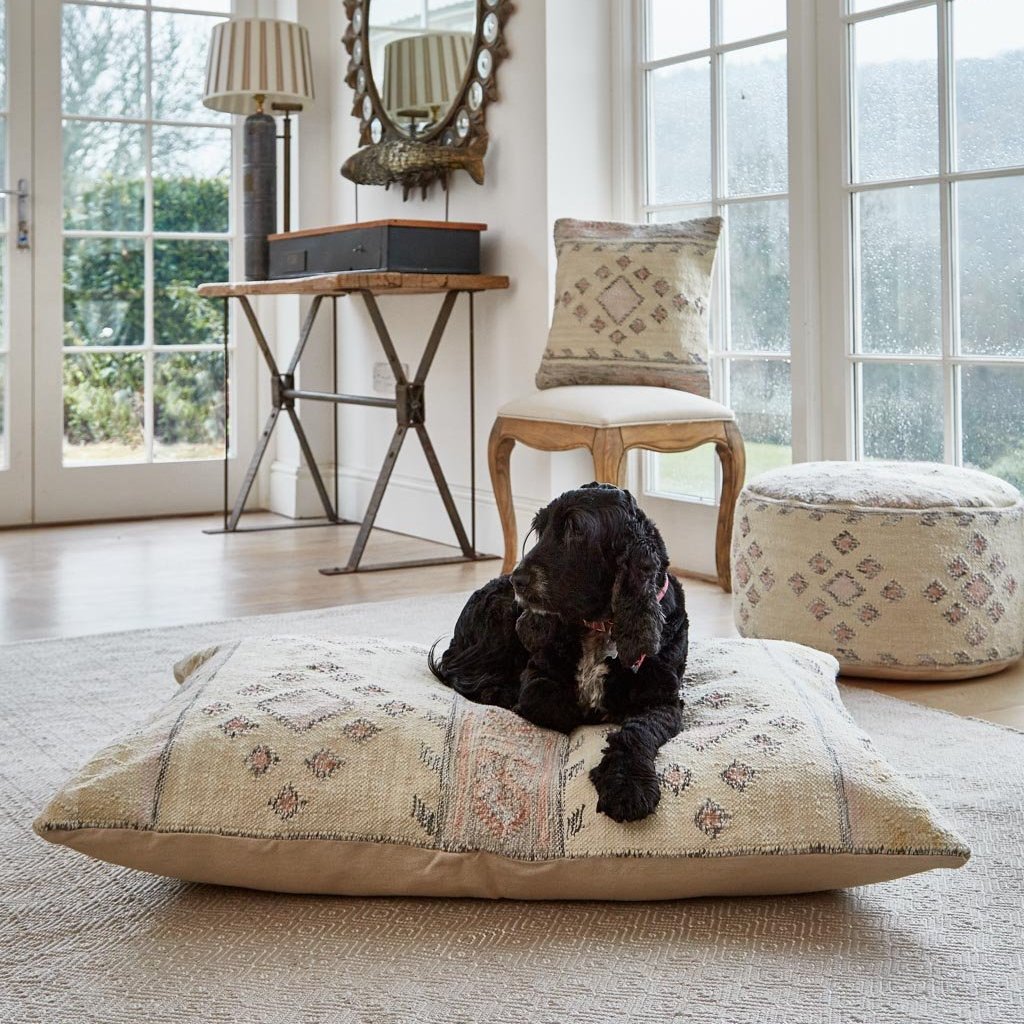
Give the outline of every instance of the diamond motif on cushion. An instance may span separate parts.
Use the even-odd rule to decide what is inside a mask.
[[[591,286],[590,282],[585,278],[580,278],[575,284],[576,289],[583,295]]]
[[[690,784],[692,777],[690,770],[676,763],[671,763],[657,775],[663,787],[669,790],[676,796],[680,795]]]
[[[865,588],[848,572],[844,570],[835,575],[824,587],[825,591],[843,606],[848,606],[865,593]]]
[[[732,818],[732,814],[716,802],[708,798],[699,807],[694,818],[695,826],[713,839],[718,837],[728,826]]]
[[[643,302],[643,298],[630,283],[626,278],[620,275],[615,278],[595,299],[616,324],[622,324],[630,317]]]
[[[775,584],[776,580],[775,576],[770,567],[766,567],[759,575],[759,578],[766,591],[770,591]]]
[[[788,582],[794,594],[799,596],[806,590],[809,585],[806,579],[800,573],[795,573],[789,577]]]
[[[647,267],[641,267],[634,271],[634,276],[642,283],[646,281],[651,275],[651,273]]]
[[[717,709],[725,706],[730,703],[731,697],[729,694],[719,691],[712,691],[691,702],[692,706],[705,706]]]
[[[365,718],[359,718],[347,724],[342,728],[341,733],[349,739],[358,743],[362,743],[368,741],[381,731],[380,728]]]
[[[663,297],[670,291],[670,285],[665,279],[659,278],[652,286],[653,289],[659,297]]]
[[[676,311],[680,312],[690,304],[688,299],[682,293],[677,293],[672,299],[672,304]]]
[[[808,606],[808,609],[817,621],[821,621],[832,612],[826,602],[819,598],[815,598]]]
[[[964,637],[971,646],[979,646],[986,638],[988,634],[988,630],[980,623],[976,622],[971,625]]]
[[[625,255],[621,255],[615,262],[624,271],[632,262],[631,258]]]
[[[1011,575],[1003,582],[1003,588],[1007,595],[1011,597],[1015,594],[1018,587],[1016,579]]]
[[[310,688],[290,691],[264,700],[257,705],[259,709],[269,714],[296,732],[304,732],[325,721],[349,710],[353,705],[352,701],[320,688]]]
[[[855,630],[845,622],[839,622],[831,631],[832,636],[840,643],[846,643],[857,635]]]
[[[595,331],[595,333],[602,333],[608,326],[607,322],[597,316],[589,325],[591,329]]]
[[[974,532],[968,545],[968,550],[973,554],[977,556],[983,555],[988,546],[987,540],[980,534]]]
[[[753,781],[757,773],[755,768],[735,760],[719,775],[729,786],[740,792],[744,791]]]
[[[967,583],[963,586],[962,591],[969,603],[976,607],[981,607],[985,605],[994,592],[994,588],[988,579],[982,574],[974,574]]]
[[[869,625],[878,619],[881,614],[876,607],[868,602],[860,607],[858,611],[858,619],[864,624]]]
[[[646,324],[643,319],[637,318],[630,322],[629,327],[634,334],[639,335],[646,329]]]
[[[798,719],[785,715],[770,719],[769,724],[789,732],[794,732],[798,731],[802,728],[802,724]]]
[[[957,555],[947,566],[947,570],[952,577],[956,578],[960,578],[966,575],[970,570],[970,565],[961,555]]]
[[[749,741],[747,745],[754,747],[769,755],[774,755],[782,748],[782,744],[777,740],[766,734],[763,733],[754,735]]]
[[[749,518],[744,514],[739,523],[741,536],[744,538],[749,535],[751,528]]]
[[[390,717],[397,718],[415,710],[414,706],[408,704],[400,701],[392,701],[379,706]]]
[[[861,560],[857,565],[857,571],[870,580],[874,579],[884,568],[882,564],[872,557],[868,556]]]
[[[322,780],[330,778],[345,762],[340,756],[327,748],[322,748],[307,758],[304,763],[315,777]]]
[[[990,604],[986,610],[986,613],[991,621],[996,625],[1001,619],[1005,612],[1005,608],[999,601],[995,601]]]
[[[606,265],[602,265],[595,272],[595,276],[602,281],[606,280],[611,276],[612,272]]]
[[[296,816],[308,801],[301,797],[298,791],[290,784],[286,784],[277,795],[267,803],[282,820],[288,820]]]
[[[931,582],[927,587],[925,587],[922,593],[926,600],[933,604],[938,603],[948,592],[941,582],[936,579]]]
[[[823,553],[819,552],[809,559],[808,565],[813,572],[818,575],[825,575],[832,566],[831,560],[826,557]]]
[[[267,693],[271,692],[269,688],[258,683],[254,683],[241,688],[238,692],[240,695],[249,696],[257,695],[263,693]]]
[[[225,711],[230,709],[231,704],[221,701],[219,701],[202,708],[201,710],[203,714],[210,716],[218,715]]]
[[[943,613],[943,617],[952,625],[957,626],[970,615],[969,611],[962,605],[956,601],[947,611]]]
[[[664,322],[669,315],[667,310],[659,304],[651,312],[651,317],[659,324]]]
[[[355,692],[368,696],[373,695],[386,695],[389,691],[376,684],[372,684],[372,683],[353,688]]]
[[[747,593],[747,599],[751,606],[756,606],[761,599],[761,595],[755,586],[751,586]]]
[[[759,560],[763,555],[763,550],[755,540],[747,547],[747,553],[753,561]]]
[[[253,749],[244,759],[244,763],[251,774],[258,777],[263,775],[275,764],[279,762],[279,757],[269,746],[262,744]]]
[[[614,344],[619,345],[627,337],[624,333],[618,330],[614,330],[609,336],[609,338]]]
[[[887,600],[894,603],[903,599],[906,595],[905,589],[895,580],[890,580],[883,588],[881,592],[883,597]]]
[[[740,556],[735,567],[735,575],[741,586],[745,587],[751,578],[751,572],[749,564],[743,556]]]
[[[588,307],[580,302],[573,310],[573,314],[577,319],[582,321],[588,314]]]
[[[858,540],[848,531],[844,530],[832,540],[833,547],[842,554],[848,554],[860,546]]]
[[[739,718],[731,721],[715,721],[705,722],[685,728],[680,735],[680,739],[698,752],[702,752],[717,744],[723,740],[746,727],[750,723],[744,718]]]
[[[988,565],[989,570],[997,577],[1006,569],[1007,564],[1000,554],[996,552],[993,556]]]
[[[220,729],[226,735],[231,738],[246,735],[258,729],[258,724],[242,716],[236,716],[221,724]]]

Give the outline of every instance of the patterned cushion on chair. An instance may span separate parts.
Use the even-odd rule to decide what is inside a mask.
[[[747,483],[737,504],[732,553],[733,602],[737,626],[742,636],[793,640],[833,653],[850,675],[902,678],[963,678],[995,672],[1021,657],[1024,635],[1024,502],[1015,487],[980,471],[930,463],[874,462],[804,463],[770,471]]]
[[[639,225],[562,219],[556,222],[554,236],[557,255],[556,298],[547,347],[535,382],[539,388],[592,384],[630,384],[669,387],[705,396],[710,395],[707,363],[709,298],[713,265],[722,222],[719,216],[678,223]]]
[[[657,810],[643,821],[620,825],[598,812],[589,770],[599,762],[609,726],[587,726],[567,735],[534,727],[510,711],[469,702],[430,676],[423,646],[377,640],[273,637],[226,643],[199,653],[180,666],[181,689],[137,730],[101,751],[59,791],[34,826],[42,837],[108,861],[184,879],[290,892],[539,898],[655,899],[714,894],[793,892],[856,885],[965,862],[969,852],[920,794],[888,764],[846,713],[835,685],[833,657],[788,643],[734,640],[694,642],[685,682],[684,731],[665,746],[657,760],[663,794]]]
[[[648,424],[727,420],[735,420],[734,411],[707,398],[673,389],[644,386],[580,385],[551,388],[508,402],[498,410],[498,416],[531,420],[574,424],[604,428]]]

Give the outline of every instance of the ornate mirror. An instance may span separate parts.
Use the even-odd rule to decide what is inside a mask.
[[[349,22],[343,41],[350,58],[345,79],[354,91],[353,114],[360,122],[360,150],[345,163],[342,174],[359,184],[401,184],[405,195],[414,187],[425,189],[437,178],[445,185],[452,170],[464,169],[480,184],[483,180],[483,155],[486,150],[485,110],[488,102],[497,99],[496,69],[508,52],[504,40],[504,24],[514,8],[510,0],[344,0]]]

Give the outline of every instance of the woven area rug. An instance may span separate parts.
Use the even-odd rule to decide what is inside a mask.
[[[0,883],[0,1021],[321,1022],[494,1022],[709,1022],[801,1024],[967,1021],[1014,1024],[1024,1021],[1024,734],[862,692],[843,690],[850,710],[887,756],[919,785],[971,844],[975,855],[967,866],[854,890],[795,897],[638,904],[546,903],[297,897],[201,886],[130,872],[45,844],[29,831],[30,820],[62,779],[100,745],[142,718],[174,686],[169,666],[182,655],[215,640],[266,633],[381,635],[427,642],[451,627],[463,599],[458,595],[160,630],[11,645],[0,650]]]

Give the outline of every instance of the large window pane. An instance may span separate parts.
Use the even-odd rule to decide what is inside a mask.
[[[0,107],[6,110],[8,105],[7,92],[7,48],[6,15],[6,2],[0,4]]]
[[[64,120],[63,128],[64,228],[112,231],[141,231],[144,226],[145,164],[143,151],[145,131],[141,125],[75,120]]]
[[[711,195],[710,61],[705,58],[656,70],[649,74],[652,112],[650,147],[651,186],[650,198],[655,203],[706,201]]]
[[[141,117],[145,114],[146,15],[141,11],[69,4],[63,10],[62,63],[62,105],[65,113],[98,116],[118,116]]]
[[[654,491],[676,497],[710,501],[715,501],[715,456],[712,448],[705,446],[688,452],[658,455],[651,460],[654,467]]]
[[[107,462],[142,461],[145,457],[144,432],[144,357],[140,354],[77,353],[64,356],[64,464]]]
[[[731,321],[730,348],[739,351],[788,351],[790,342],[789,301],[788,202],[783,200],[731,205],[728,211],[729,294]]]
[[[8,464],[6,428],[6,356],[0,352],[0,469],[5,469]]]
[[[723,57],[725,82],[727,194],[734,195],[786,192],[788,178],[787,155],[787,51],[785,40],[731,52]]]
[[[967,366],[962,372],[963,459],[965,464],[993,473],[1024,490],[1024,367],[992,366]]]
[[[69,346],[88,345],[139,345],[144,343],[144,243],[138,239],[72,239],[64,242],[64,344]]]
[[[154,12],[152,16],[152,101],[154,118],[165,120],[227,121],[230,115],[208,109],[201,103],[204,90],[207,55],[211,29],[218,19],[194,16]]]
[[[220,352],[159,353],[155,356],[154,377],[154,457],[155,461],[217,458],[222,457],[224,448],[224,423],[223,356]]]
[[[855,117],[855,180],[864,181],[918,176],[936,173],[938,169],[937,69],[936,15],[934,7],[930,6],[855,24],[852,28],[854,63]]]
[[[649,13],[648,58],[654,60],[705,49],[710,44],[710,5],[707,0],[650,0]]]
[[[859,297],[860,327],[857,340],[863,352],[898,354],[938,354],[941,349],[941,312],[940,215],[938,186],[907,187],[860,193],[855,197],[860,259]]]
[[[1008,98],[1019,98],[1024,80],[1024,4],[1019,0],[962,0],[952,5],[956,92],[958,167],[963,170],[1024,164],[1024,118],[1020,117],[1019,103]]]
[[[722,42],[733,42],[782,31],[786,29],[786,0],[722,0]]]
[[[1024,207],[1024,176],[961,182],[956,188],[959,216],[961,349],[964,353],[1000,356],[1024,356],[1024,224],[1020,212]]]
[[[862,366],[861,410],[863,437],[862,457],[872,459],[943,461],[943,395],[942,370],[939,364],[869,363]]]
[[[730,405],[735,411],[745,441],[748,479],[772,468],[792,463],[791,399],[790,366],[789,361],[745,360],[730,360],[728,364],[730,384]]]
[[[223,339],[223,304],[200,297],[196,292],[196,285],[206,281],[222,281],[228,278],[228,246],[226,242],[165,240],[154,242],[154,331],[156,344],[219,344]]]
[[[229,201],[231,158],[231,137],[228,129],[178,128],[155,126],[153,130],[152,172],[153,176],[153,226],[156,231],[191,232],[227,232],[229,224]]]

